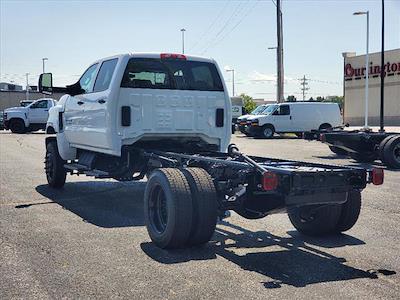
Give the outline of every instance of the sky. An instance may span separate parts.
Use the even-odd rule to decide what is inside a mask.
[[[38,76],[42,71],[42,58],[46,56],[46,72],[53,72],[55,86],[74,83],[89,65],[95,60],[115,54],[133,52],[182,52],[182,38],[180,29],[185,28],[185,53],[214,58],[220,66],[231,94],[232,73],[223,71],[228,68],[235,69],[235,94],[245,93],[255,98],[276,99],[276,51],[267,48],[276,46],[276,8],[273,0],[215,1],[82,1],[16,1],[0,0],[0,80],[25,85],[25,74],[29,73],[29,85],[37,85]],[[370,53],[380,51],[381,0],[282,0],[284,48],[285,96],[294,95],[301,100],[300,78],[304,76],[310,80],[306,97],[342,95],[343,91],[342,79],[343,63],[342,52],[353,51],[359,54],[365,54],[366,32],[366,16],[352,16],[353,12],[370,10]],[[385,46],[386,50],[400,48],[400,0],[385,0]]]

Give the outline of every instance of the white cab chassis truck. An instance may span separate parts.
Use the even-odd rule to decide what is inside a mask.
[[[102,59],[93,63],[83,74],[78,82],[65,88],[53,87],[51,73],[41,74],[39,81],[39,90],[48,94],[61,89],[66,93],[55,107],[50,110],[49,121],[57,135],[46,138],[45,168],[48,184],[53,188],[61,188],[65,183],[67,174],[84,174],[98,178],[111,178],[121,181],[139,180],[148,177],[144,198],[144,215],[148,232],[152,241],[161,248],[182,248],[206,243],[211,239],[215,229],[218,216],[224,216],[227,210],[233,210],[245,218],[256,219],[278,212],[287,211],[294,226],[304,234],[317,235],[336,233],[350,229],[356,222],[360,212],[361,194],[367,183],[382,184],[384,174],[378,169],[349,168],[260,157],[250,157],[240,152],[235,145],[229,145],[231,132],[231,103],[219,69],[215,61],[198,57],[164,53],[158,54],[125,54]]]
[[[5,109],[3,115],[4,125],[5,129],[10,129],[14,133],[25,133],[30,131],[34,131],[42,129],[46,129],[46,123],[48,119],[50,109],[55,106],[57,102],[53,99],[49,98],[42,98],[35,101],[24,107],[25,106],[16,107]]]

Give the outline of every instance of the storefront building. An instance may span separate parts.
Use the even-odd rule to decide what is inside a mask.
[[[343,53],[344,61],[344,122],[348,123],[352,126],[360,126],[364,125],[365,107],[365,86],[366,70],[365,66],[366,56],[362,55],[357,56],[355,53]],[[400,49],[385,51],[385,59],[384,70],[385,74],[384,93],[384,105],[385,125],[392,126],[400,126]],[[371,126],[378,126],[380,113],[380,84],[381,62],[381,52],[369,54],[369,105],[368,124]]]

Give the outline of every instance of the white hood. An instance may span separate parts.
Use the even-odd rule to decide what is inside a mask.
[[[24,112],[28,111],[28,108],[26,107],[11,107],[13,108],[8,108],[3,111],[5,112]]]

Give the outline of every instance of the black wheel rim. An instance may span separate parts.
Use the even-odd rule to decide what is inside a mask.
[[[168,217],[167,200],[164,192],[160,185],[156,185],[152,190],[150,194],[149,209],[150,222],[152,227],[159,233],[163,233],[167,227]]]

